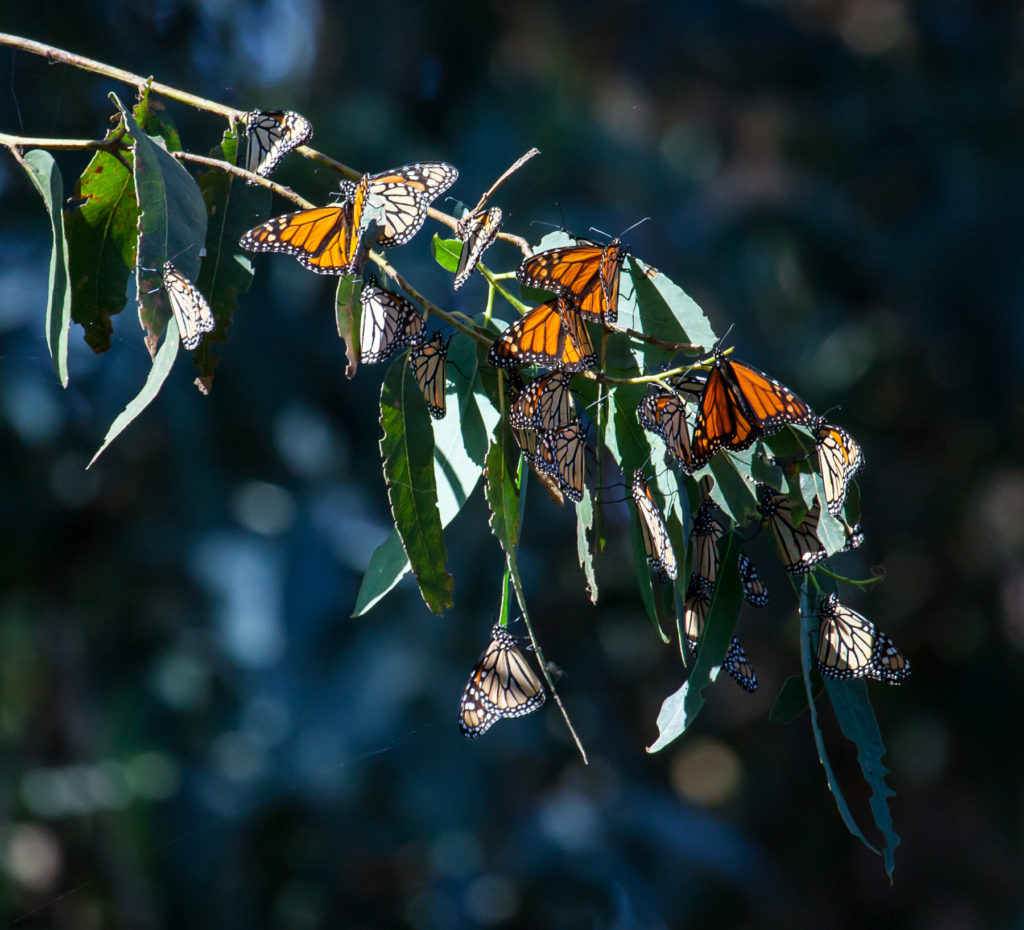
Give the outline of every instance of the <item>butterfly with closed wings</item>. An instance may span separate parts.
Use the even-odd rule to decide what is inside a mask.
[[[246,114],[244,119],[247,144],[245,168],[249,171],[262,177],[268,177],[276,168],[281,159],[291,150],[307,142],[313,135],[313,125],[304,117],[294,111],[276,110],[269,111],[255,110]]]
[[[838,517],[842,512],[846,500],[849,483],[863,465],[864,461],[860,447],[849,433],[841,428],[827,424],[822,418],[815,426],[816,448],[821,476],[823,481],[826,507],[832,515]]]
[[[794,574],[806,574],[816,565],[827,557],[827,553],[817,533],[822,509],[817,504],[806,511],[800,521],[796,519],[797,504],[787,496],[764,484],[758,484],[755,489],[758,509],[773,538],[779,558],[786,570]],[[844,552],[857,548],[863,543],[864,536],[858,525],[853,527],[846,527],[847,543],[840,551]]]
[[[634,470],[631,493],[639,515],[642,539],[648,563],[663,581],[673,580],[677,577],[678,569],[675,555],[664,519],[653,498],[641,469]]]
[[[484,251],[492,244],[498,233],[502,218],[502,210],[497,207],[491,207],[472,214],[459,221],[456,228],[456,235],[462,242],[462,249],[453,282],[454,289],[458,291],[469,277],[481,258]]]
[[[422,339],[423,318],[413,303],[401,295],[381,287],[375,275],[369,275],[360,294],[361,313],[360,322],[360,361],[369,364],[378,363],[388,358],[397,350],[418,344]]]
[[[432,419],[442,419],[446,413],[446,378],[448,346],[451,340],[444,341],[439,332],[435,332],[430,339],[413,345],[409,353],[409,363],[416,381],[425,399],[428,411]]]
[[[497,720],[523,716],[536,710],[544,703],[546,695],[542,685],[516,644],[514,637],[499,622],[492,628],[490,641],[471,672],[460,702],[458,724],[463,735],[471,739],[483,735]]]
[[[710,609],[715,584],[693,571],[684,599],[682,632],[690,655],[697,655],[699,641],[705,627]],[[729,650],[722,664],[722,668],[745,690],[752,693],[759,688],[756,674],[738,638],[733,635]]]
[[[171,261],[166,261],[163,266],[163,286],[167,294],[171,309],[178,327],[183,347],[187,350],[194,350],[199,344],[203,334],[213,330],[216,322],[212,311],[205,297],[187,277],[177,270]]]
[[[818,669],[823,676],[835,679],[849,679],[869,677],[897,686],[911,676],[910,663],[890,638],[876,628],[872,622],[855,611],[841,604],[835,594],[829,594],[819,609],[819,638],[816,661]]]

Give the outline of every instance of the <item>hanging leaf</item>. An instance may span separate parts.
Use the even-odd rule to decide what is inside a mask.
[[[40,148],[26,153],[21,161],[33,183],[43,198],[50,218],[53,240],[50,265],[46,323],[47,344],[61,385],[66,388],[68,381],[68,343],[71,315],[71,293],[67,246],[61,209],[63,201],[63,185],[60,172],[52,156]]]
[[[391,512],[424,601],[433,612],[439,613],[453,604],[453,581],[445,569],[447,558],[439,512],[433,462],[434,437],[420,391],[403,355],[390,366],[383,383],[381,395],[381,425],[383,432],[380,445]]]

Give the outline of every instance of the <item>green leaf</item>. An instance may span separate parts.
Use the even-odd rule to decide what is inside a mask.
[[[136,271],[137,291],[140,321],[146,334],[145,341],[151,356],[155,356],[160,335],[172,314],[162,285],[162,265],[169,257],[186,277],[195,282],[200,264],[200,250],[206,245],[207,215],[201,191],[187,170],[162,147],[141,130],[135,120],[115,95],[111,97],[120,110],[127,130],[135,143],[133,167],[135,186],[140,209],[139,224],[140,232]]]
[[[335,312],[338,335],[345,343],[347,365],[345,371],[346,378],[351,379],[355,376],[359,361],[360,349],[359,341],[360,321],[360,310],[356,307],[358,295],[361,291],[356,278],[342,274],[339,278],[335,301]]]
[[[582,500],[576,505],[577,517],[577,546],[579,563],[584,570],[589,596],[592,603],[596,604],[598,599],[598,588],[594,571],[593,560],[588,538],[588,531],[593,529],[594,523],[594,515],[592,499],[589,488],[585,487]]]
[[[874,821],[886,842],[883,853],[886,871],[891,880],[893,874],[895,848],[900,842],[900,837],[895,832],[888,800],[896,793],[886,785],[885,777],[889,773],[882,761],[886,751],[869,698],[866,680],[839,681],[826,679],[825,686],[843,734],[856,746],[858,763],[865,780],[872,791],[869,805]]]
[[[782,725],[788,724],[807,711],[808,707],[807,696],[802,676],[790,676],[784,684],[770,710],[768,718],[771,723]],[[813,674],[813,694],[815,701],[825,687],[820,675]]]
[[[393,528],[386,540],[375,549],[363,577],[352,613],[353,617],[361,616],[370,610],[392,590],[410,569],[410,564],[397,529]]]
[[[820,512],[817,529],[817,536],[829,557],[847,546],[847,535],[845,525],[827,510],[824,485],[820,476],[816,472],[814,476],[815,491]]]
[[[639,519],[635,506],[630,506],[631,522],[631,537],[637,581],[642,601],[654,628],[663,642],[667,643],[670,641],[661,624],[654,600],[651,573],[643,543]]]
[[[419,388],[403,356],[390,366],[383,383],[381,395],[381,426],[383,431],[380,446],[392,515],[425,603],[432,611],[439,613],[453,604],[453,581],[444,569],[447,559],[438,504],[438,495],[433,463],[434,437]]]
[[[644,430],[637,419],[636,407],[648,390],[645,384],[615,385],[611,393],[611,420],[605,435],[605,445],[614,460],[618,462],[628,482],[636,468],[645,466],[652,458],[652,443],[661,441]]]
[[[449,353],[451,382],[446,392],[448,416],[431,422],[434,433],[434,470],[441,524],[444,528],[452,521],[472,492],[480,476],[486,454],[488,437],[500,417],[489,396],[474,353],[475,342],[455,336]],[[398,584],[411,567],[402,547],[396,530],[373,553],[357,596],[353,617],[367,612]],[[465,436],[461,424],[466,423]],[[467,379],[462,372],[471,372]]]
[[[658,335],[659,339],[670,342],[689,343],[707,348],[715,344],[717,338],[702,310],[682,289],[664,274],[659,272],[651,278],[631,259],[630,264],[630,275],[638,294],[642,332]]]
[[[720,566],[704,631],[698,645],[698,653],[687,680],[681,688],[665,699],[657,719],[659,734],[657,740],[646,750],[651,753],[661,750],[684,732],[693,722],[704,705],[704,691],[710,682],[717,679],[721,671],[721,666],[730,646],[736,622],[743,604],[742,592],[736,568],[738,546],[733,545],[734,533],[725,533],[719,542]]]
[[[698,472],[695,477],[710,473],[714,479],[711,497],[727,516],[739,525],[743,525],[749,518],[757,513],[754,486],[746,477],[750,471],[753,449],[735,454],[719,454],[714,456],[706,468]]]
[[[69,249],[69,266],[72,288],[72,319],[83,327],[85,342],[97,353],[109,350],[112,331],[111,317],[123,310],[128,279],[135,262],[138,234],[138,208],[132,170],[106,151],[97,151],[77,181],[72,198],[80,205],[64,212]],[[107,141],[124,128],[120,125],[106,134]],[[130,151],[122,154],[129,163],[133,157]]]
[[[518,449],[506,430],[498,430],[492,442],[486,458],[485,473],[485,495],[490,512],[489,524],[492,531],[507,554],[514,554],[519,538],[519,494],[512,473],[520,458]]]
[[[813,699],[812,668],[812,655],[816,653],[817,611],[814,596],[811,592],[809,582],[805,579],[801,588],[800,606],[801,618],[801,658],[805,693],[810,713],[812,731],[820,760],[824,768],[829,789],[832,793],[841,817],[849,832],[860,839],[873,852],[878,852],[867,840],[857,825],[840,788],[828,756],[818,721],[817,711]]]
[[[226,341],[228,329],[238,305],[238,295],[249,290],[253,277],[250,255],[238,245],[241,235],[253,225],[253,218],[268,213],[270,206],[270,192],[261,186],[248,184],[233,175],[220,169],[208,168],[200,172],[196,179],[210,220],[205,241],[206,252],[195,284],[208,300],[216,321],[215,330],[206,334],[192,356],[203,387],[208,393],[212,385],[214,370],[220,358],[212,353],[212,343]],[[237,123],[224,132],[221,143],[211,151],[210,156],[237,165],[241,147]]]
[[[50,266],[46,326],[47,344],[61,385],[66,388],[68,381],[68,343],[71,315],[71,293],[67,246],[62,215],[63,189],[61,174],[52,156],[40,148],[24,154],[22,162],[30,178],[43,198],[49,214],[53,236]]]
[[[158,351],[144,386],[112,423],[101,446],[86,467],[91,467],[110,444],[149,404],[158,394],[172,367],[180,345],[180,339],[176,320],[172,317],[168,322],[164,340]]]
[[[433,421],[435,471],[439,505],[442,513],[458,513],[480,480],[492,434],[501,417],[482,385],[478,366],[475,340],[456,333],[451,344],[448,357],[448,385],[446,391],[447,417]]]
[[[457,269],[461,255],[462,245],[461,239],[441,239],[435,232],[431,244],[433,256],[439,265],[447,271],[454,273]]]

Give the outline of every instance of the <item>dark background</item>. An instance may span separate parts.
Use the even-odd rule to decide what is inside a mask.
[[[870,687],[887,747],[897,831],[896,880],[840,823],[804,717],[786,728],[766,722],[773,695],[799,666],[795,604],[777,573],[770,609],[740,620],[763,686],[752,698],[723,679],[692,732],[658,755],[647,755],[660,702],[684,679],[675,646],[661,646],[640,606],[624,541],[625,508],[609,507],[610,553],[598,564],[601,602],[591,607],[577,566],[572,519],[535,493],[526,520],[523,565],[536,625],[547,653],[566,673],[560,688],[592,758],[584,768],[552,707],[468,743],[454,726],[458,695],[498,609],[501,558],[478,497],[446,532],[457,606],[438,619],[407,580],[366,618],[349,619],[362,572],[389,521],[376,444],[380,366],[347,381],[331,308],[333,284],[280,257],[258,257],[256,283],[237,313],[210,398],[198,395],[183,356],[155,404],[85,473],[109,423],[143,382],[148,360],[133,310],[116,319],[113,350],[94,358],[73,330],[70,387],[59,388],[43,340],[50,229],[36,193],[11,157],[0,160],[0,526],[0,918],[24,927],[677,927],[686,926],[971,928],[1024,926],[1021,832],[1024,479],[1021,464],[1024,20],[1015,4],[879,1],[816,2],[327,4],[309,1],[65,5],[47,1],[7,7],[4,28],[242,108],[293,107],[313,119],[316,148],[363,170],[440,157],[462,171],[454,193],[470,203],[525,148],[543,150],[498,196],[509,230],[538,240],[534,219],[615,233],[650,215],[628,238],[635,254],[664,270],[706,308],[718,333],[732,323],[739,356],[769,370],[857,435],[868,459],[861,481],[866,547],[842,565],[859,575],[884,564],[887,583],[848,600],[896,639],[915,667],[906,687]],[[98,138],[106,129],[115,82],[0,48],[0,130],[27,135]],[[476,278],[457,296],[429,256],[428,230],[393,258],[426,295],[451,309],[478,312],[485,290]],[[875,841],[854,756],[826,710],[824,729],[856,816]],[[204,153],[219,139],[223,122],[168,102],[187,147]],[[320,202],[337,177],[291,156],[279,178]],[[87,158],[61,154],[67,191]],[[517,253],[498,244],[488,263],[511,269]]]

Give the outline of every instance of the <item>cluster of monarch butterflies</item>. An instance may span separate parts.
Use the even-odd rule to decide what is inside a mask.
[[[584,499],[586,431],[573,399],[571,379],[594,368],[598,359],[586,323],[613,329],[617,323],[621,272],[629,249],[617,238],[604,245],[584,239],[526,257],[515,274],[521,284],[553,294],[507,327],[489,347],[487,362],[506,372],[511,398],[507,422],[525,460],[549,488],[575,503]],[[813,434],[823,492],[819,498],[831,516],[842,520],[849,484],[864,463],[860,448],[847,431],[826,422],[792,391],[755,367],[734,358],[718,344],[686,373],[654,382],[635,411],[640,426],[665,441],[668,462],[684,476],[692,476],[720,453],[738,453],[787,427],[804,427]],[[372,245],[388,248],[405,245],[423,227],[430,204],[457,180],[458,170],[444,162],[421,162],[341,183],[337,204],[280,215],[251,228],[239,241],[247,251],[287,253],[318,274],[360,275]],[[432,418],[444,417],[447,347],[440,333],[426,334],[422,313],[408,298],[384,288],[369,274],[360,293],[359,358],[364,364],[380,363],[403,349]],[[498,623],[467,684],[460,704],[459,727],[468,738],[481,735],[498,719],[524,715],[543,705],[546,692],[510,633]],[[831,594],[820,604],[817,668],[831,678],[871,677],[897,685],[910,675],[909,663],[890,638]],[[692,518],[689,574],[679,632],[691,655],[697,655],[718,580],[721,526],[702,480],[702,502]],[[761,483],[755,489],[758,510],[786,570],[805,575],[826,558],[827,550],[818,535],[821,503],[804,509],[787,495]],[[312,125],[291,111],[253,111],[244,121],[248,144],[245,167],[254,174],[267,177],[289,151],[311,139]],[[631,490],[648,564],[662,582],[676,581],[680,567],[666,523],[640,468],[633,473]],[[185,348],[194,349],[215,324],[209,305],[193,284],[167,261],[162,278]],[[458,222],[455,235],[463,243],[452,286],[460,290],[498,234],[503,211],[481,205]],[[747,692],[758,689],[757,676],[739,640],[734,636],[721,666]],[[737,562],[744,599],[753,607],[765,607],[769,595],[749,557],[741,551]],[[859,527],[845,524],[847,550],[864,541]],[[524,382],[521,369],[534,365],[547,370]]]

